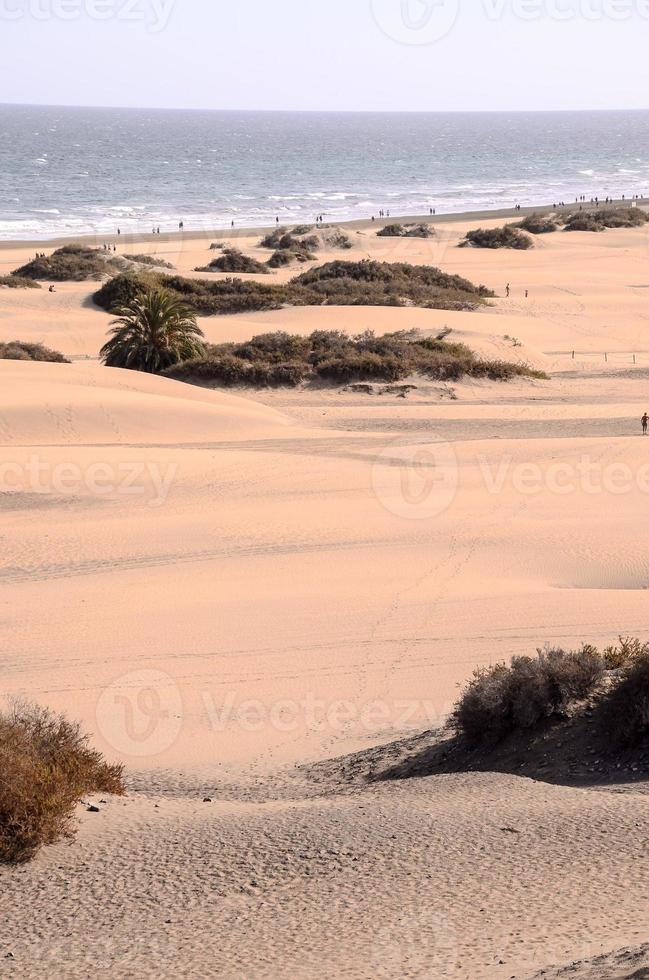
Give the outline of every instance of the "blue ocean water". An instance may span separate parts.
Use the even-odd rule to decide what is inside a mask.
[[[278,214],[282,222],[311,222],[318,213],[331,221],[367,217],[383,208],[396,214],[422,214],[433,206],[439,213],[574,200],[576,196],[649,194],[649,112],[489,113],[400,114],[386,113],[263,113],[0,106],[0,239],[44,238],[85,233],[147,232],[154,227],[175,231],[181,218],[188,229],[271,224]]]

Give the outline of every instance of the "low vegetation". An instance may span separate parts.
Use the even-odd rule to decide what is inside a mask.
[[[649,736],[649,644],[629,639],[621,641],[621,647],[615,648],[618,675],[606,698],[602,702],[599,713],[600,727],[613,742],[625,746],[635,746]]]
[[[424,224],[408,224],[404,225],[396,223],[385,226],[377,232],[377,237],[394,237],[417,238],[427,239],[435,236],[435,231],[430,225]]]
[[[22,276],[13,274],[5,276],[0,276],[0,287],[17,288],[41,288],[39,283],[32,279]]]
[[[304,289],[314,295],[314,306],[318,301],[331,305],[410,306],[454,310],[470,310],[485,302],[493,293],[484,286],[476,286],[464,278],[446,273],[432,266],[412,265],[405,263],[385,263],[368,260],[353,262],[337,260],[305,272],[294,279],[290,285]]]
[[[234,248],[224,248],[221,255],[217,258],[212,260],[207,266],[199,267],[194,271],[201,272],[214,272],[229,273],[252,274],[268,274],[268,268],[262,263],[252,257],[246,255],[239,250]]]
[[[167,269],[171,269],[175,268],[172,264],[158,257],[146,255],[147,254],[127,254],[122,257],[134,263],[150,267],[154,267]]]
[[[12,341],[8,342],[0,342],[0,359],[49,362],[56,363],[71,363],[68,359],[60,353],[44,346],[38,343],[31,343],[19,341]]]
[[[260,242],[260,247],[273,249],[273,254],[267,264],[272,268],[278,268],[289,263],[294,260],[301,262],[311,261],[316,259],[315,252],[320,248],[321,242],[317,235],[305,233],[310,230],[305,226],[290,232],[283,228],[277,228]]]
[[[80,245],[68,245],[54,251],[50,256],[40,255],[25,265],[15,270],[12,275],[33,280],[56,281],[76,281],[99,280],[120,267],[122,260],[117,257],[111,258],[108,253]]]
[[[551,217],[538,214],[532,214],[527,216],[521,221],[512,226],[534,235],[538,235],[552,233],[558,231],[558,225]]]
[[[514,657],[509,666],[502,664],[477,670],[454,708],[450,724],[470,743],[499,740],[518,729],[528,729],[564,711],[575,701],[582,700],[592,693],[603,678],[605,671],[603,659],[594,647],[584,646],[581,650],[566,652],[560,649],[539,651],[536,657]]]
[[[526,250],[534,247],[532,239],[511,224],[503,227],[491,229],[477,229],[469,231],[458,247],[471,247],[487,249],[499,249],[503,248],[521,250]]]
[[[470,745],[495,743],[516,732],[528,731],[551,719],[578,720],[585,714],[606,744],[619,752],[649,739],[649,643],[628,637],[601,652],[589,644],[576,651],[549,649],[538,652],[536,657],[514,657],[509,665],[499,664],[476,671],[457,702],[450,719],[450,726]]]
[[[499,361],[486,361],[479,358],[467,347],[437,339],[420,338],[416,332],[400,332],[377,337],[370,331],[352,338],[339,331],[316,331],[306,338],[281,332],[256,336],[247,342],[239,344],[210,345],[203,356],[177,364],[164,372],[167,377],[199,384],[267,386],[295,386],[305,381],[338,385],[361,381],[397,381],[416,373],[435,380],[457,381],[465,377],[486,378],[505,381],[517,376],[545,377],[526,366]]]
[[[565,231],[577,231],[600,232],[607,229],[622,228],[633,228],[642,226],[649,221],[649,217],[645,211],[639,208],[614,208],[610,207],[587,211],[578,211],[568,216],[565,222]]]
[[[415,266],[402,263],[383,263],[366,260],[355,262],[336,260],[303,273],[285,284],[269,284],[236,278],[214,281],[191,279],[154,272],[127,273],[119,275],[104,284],[93,296],[97,304],[112,313],[153,288],[164,288],[184,302],[197,314],[205,316],[278,309],[287,306],[306,306],[333,305],[410,306],[454,310],[473,310],[494,294],[484,286],[476,286],[461,277],[447,274],[431,266]]]
[[[87,793],[124,794],[122,766],[108,764],[99,753],[91,749],[79,726],[44,709],[26,704],[17,704],[0,715],[0,863],[23,863],[33,858],[40,848],[74,836],[74,820],[76,804]]]
[[[325,227],[321,231],[321,236],[324,243],[327,247],[334,249],[349,250],[353,247],[352,242],[346,232],[339,228],[335,227]]]

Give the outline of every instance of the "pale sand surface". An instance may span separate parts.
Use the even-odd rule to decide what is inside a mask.
[[[468,774],[372,785],[317,780],[307,765],[437,726],[472,669],[544,643],[609,642],[619,633],[649,634],[649,564],[645,538],[649,453],[638,419],[648,409],[647,236],[644,230],[545,236],[527,254],[454,249],[467,222],[440,223],[433,242],[376,239],[368,227],[353,228],[354,250],[318,256],[432,262],[503,293],[510,281],[513,295],[476,314],[402,309],[323,308],[201,320],[209,340],[244,339],[259,331],[442,329],[487,355],[524,360],[551,373],[550,381],[470,382],[448,387],[415,380],[410,396],[330,391],[212,392],[100,366],[94,360],[59,366],[0,361],[0,439],[4,469],[0,618],[4,693],[27,695],[82,720],[103,752],[128,764],[131,794],[81,817],[79,842],[47,850],[30,867],[1,873],[0,957],[15,976],[530,977],[543,968],[584,960],[574,977],[624,976],[647,961],[627,953],[600,966],[592,960],[647,941],[646,863],[649,799],[637,789],[623,794],[545,785],[508,775]],[[93,283],[57,285],[57,292],[0,289],[0,339],[40,340],[71,355],[96,356],[111,317],[88,304]],[[129,244],[128,252],[156,250],[183,274],[210,258],[207,239]],[[36,250],[19,246],[0,250],[0,274],[10,271]],[[236,240],[255,255],[256,238]]]

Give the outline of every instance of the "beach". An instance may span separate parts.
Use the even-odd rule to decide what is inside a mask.
[[[647,409],[648,227],[539,235],[530,251],[457,248],[465,233],[543,208],[340,223],[352,241],[349,251],[323,250],[305,268],[340,259],[429,264],[492,289],[496,297],[477,310],[321,306],[198,318],[208,342],[223,343],[277,330],[306,336],[315,330],[444,333],[484,357],[526,364],[549,377],[440,383],[416,377],[399,386],[215,390],[102,366],[97,359],[112,317],[91,301],[97,282],[58,282],[54,289],[0,289],[0,340],[44,343],[71,358],[71,365],[0,360],[3,548],[0,568],[4,695],[28,698],[78,719],[105,756],[126,765],[129,795],[79,807],[79,840],[47,848],[25,869],[0,871],[3,919],[0,954],[9,976],[216,976],[529,978],[580,962],[572,977],[624,976],[641,964],[648,925],[644,865],[649,813],[646,783],[578,785],[525,778],[514,772],[469,772],[376,783],[363,779],[385,758],[399,759],[405,741],[441,726],[472,671],[549,644],[568,648],[649,633],[649,573],[642,531],[649,489],[649,448],[639,422]],[[218,241],[265,261],[258,228],[178,234],[98,236],[83,241],[162,259],[185,277],[220,279],[226,274],[200,273]],[[0,277],[57,242],[0,242]],[[402,220],[431,222],[437,234],[429,239],[376,237],[380,226]],[[295,266],[251,279],[284,283],[303,268]]]

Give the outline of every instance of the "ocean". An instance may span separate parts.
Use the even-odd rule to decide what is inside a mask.
[[[286,113],[66,108],[34,106],[0,106],[0,239],[43,239],[81,234],[113,234],[118,226],[125,232],[173,231],[183,219],[187,230],[269,225],[279,216],[282,223],[310,222],[320,213],[330,222],[368,217],[384,208],[394,215],[457,212],[575,200],[577,196],[649,194],[649,111],[538,113]]]

